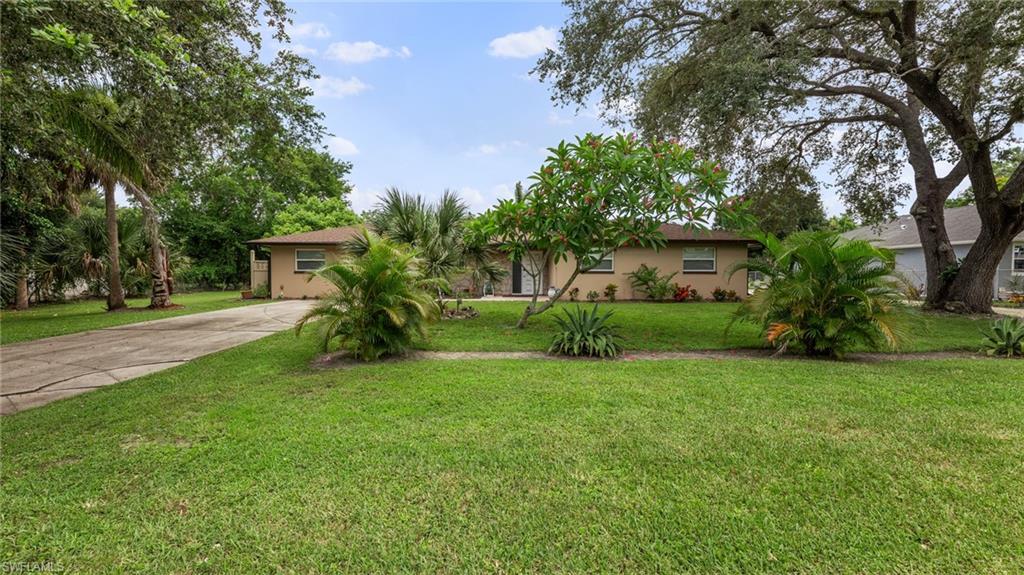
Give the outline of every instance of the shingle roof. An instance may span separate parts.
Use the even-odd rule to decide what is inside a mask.
[[[902,215],[878,228],[871,226],[864,226],[843,234],[845,238],[871,240],[881,247],[894,248],[919,247],[921,243],[914,218],[910,215]],[[974,242],[980,233],[981,225],[980,217],[974,205],[948,209],[944,211],[946,231],[952,244],[969,244]],[[1016,237],[1017,241],[1024,240],[1024,231]]]
[[[661,225],[660,230],[665,236],[667,240],[674,241],[720,241],[751,242],[756,241],[751,238],[745,237],[730,231],[720,230],[693,230],[679,224],[671,223]]]
[[[271,245],[300,244],[325,245],[334,245],[350,239],[358,233],[360,226],[352,225],[308,232],[269,237],[247,241],[248,244]]]
[[[354,225],[300,233],[269,237],[247,241],[248,244],[269,245],[288,245],[293,244],[326,245],[338,244],[353,237],[359,231],[359,226]],[[669,223],[661,225],[660,230],[669,241],[700,241],[753,242],[753,239],[742,236],[730,231],[718,230],[691,230],[680,224]]]

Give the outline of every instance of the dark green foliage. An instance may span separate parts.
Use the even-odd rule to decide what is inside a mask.
[[[192,262],[190,270],[177,279],[185,285],[204,288],[232,288],[248,283],[249,248],[244,241],[274,235],[275,218],[288,210],[291,215],[281,220],[297,231],[299,222],[308,224],[316,218],[306,218],[297,213],[311,211],[289,206],[323,203],[341,212],[341,219],[331,217],[320,221],[325,224],[342,221],[347,224],[355,221],[345,196],[350,188],[344,179],[352,165],[337,161],[327,154],[304,148],[280,150],[282,157],[267,158],[243,154],[228,162],[211,165],[168,189],[156,202],[163,219],[163,229],[170,242],[178,246]],[[280,164],[290,171],[288,176],[270,173],[272,167]]]
[[[897,349],[905,338],[900,324],[904,316],[899,282],[894,275],[894,257],[890,251],[878,248],[865,241],[845,241],[831,232],[799,232],[781,240],[769,234],[758,238],[765,246],[764,257],[739,263],[731,267],[730,274],[743,270],[761,272],[767,283],[742,303],[734,318],[759,324],[768,342],[783,352],[792,344],[807,354],[839,357],[856,347]]]
[[[425,324],[438,319],[440,310],[432,298],[432,291],[443,283],[424,274],[420,261],[408,247],[377,236],[364,230],[362,238],[366,249],[358,256],[351,256],[314,272],[312,277],[323,278],[338,290],[317,303],[296,325],[296,333],[300,333],[305,325],[312,320],[320,320],[322,349],[326,351],[334,339],[357,360],[370,361],[405,352],[412,344],[414,336],[425,336]]]
[[[984,332],[985,338],[983,344],[982,351],[990,356],[1003,356],[1008,358],[1019,356],[1024,356],[1024,322],[1015,317],[1004,317],[993,322],[988,332]]]
[[[672,278],[676,276],[678,272],[674,272],[670,274],[660,275],[658,267],[642,264],[636,270],[628,274],[633,288],[645,294],[645,298],[657,301],[661,301],[673,295],[677,286],[671,282]]]
[[[563,308],[563,317],[558,316],[554,318],[559,330],[553,339],[548,349],[548,353],[571,356],[583,356],[605,358],[616,357],[623,352],[622,338],[617,334],[617,327],[608,323],[613,314],[612,310],[600,314],[597,303],[589,311],[577,305],[573,308]]]

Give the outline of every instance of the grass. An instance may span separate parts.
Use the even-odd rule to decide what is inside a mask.
[[[183,366],[3,418],[0,555],[7,562],[49,561],[75,572],[220,573],[241,572],[769,572],[773,573],[1012,572],[1024,571],[1024,379],[1016,362],[960,359],[861,364],[809,361],[554,362],[550,361],[397,362],[313,372],[314,339],[281,333]]]
[[[726,337],[726,328],[738,304],[720,303],[655,303],[621,302],[601,305],[615,311],[611,323],[619,325],[627,350],[680,351],[739,348],[758,348],[764,345],[757,326],[748,323],[736,322]],[[471,320],[448,320],[431,327],[431,338],[422,346],[427,349],[443,351],[545,351],[556,327],[554,317],[561,312],[556,308],[576,304],[564,303],[530,320],[525,330],[516,329],[515,325],[526,303],[515,301],[493,302],[484,301],[470,303],[482,313],[479,317]],[[989,327],[992,318],[927,313],[911,309],[909,324],[910,340],[903,351],[978,351],[982,337],[979,330]]]
[[[104,300],[94,299],[34,306],[24,311],[7,310],[0,312],[0,343],[6,344],[115,326],[259,303],[267,303],[267,300],[241,300],[237,291],[225,292],[204,292],[177,294],[172,297],[173,302],[184,307],[175,309],[154,311],[145,309],[149,302],[148,298],[127,299],[129,310],[112,313],[106,311]]]

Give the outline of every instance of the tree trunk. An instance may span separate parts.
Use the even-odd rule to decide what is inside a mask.
[[[938,309],[943,308],[948,296],[950,282],[943,279],[945,271],[957,264],[956,256],[947,234],[944,219],[944,201],[940,195],[919,194],[911,209],[911,214],[914,216],[922,246],[926,269],[926,292],[925,307]]]
[[[16,286],[16,293],[15,308],[18,310],[27,310],[29,306],[28,272],[27,267],[22,264]]]
[[[115,196],[115,187],[113,181],[105,180],[103,184],[105,196],[106,220],[106,226],[108,242],[108,288],[107,307],[108,311],[114,311],[125,307],[124,293],[121,282],[121,277],[119,253],[119,238]]]
[[[150,246],[150,254],[151,258],[150,269],[152,288],[150,308],[158,308],[173,306],[168,289],[166,273],[167,268],[165,263],[164,250],[160,239],[159,224],[155,209],[148,195],[142,190],[135,186],[130,186],[130,190],[135,198],[139,201],[144,217],[147,234]]]

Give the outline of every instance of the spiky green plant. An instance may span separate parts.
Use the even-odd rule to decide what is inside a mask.
[[[564,317],[554,317],[559,329],[548,349],[548,353],[572,356],[584,356],[605,358],[618,356],[623,352],[622,338],[617,334],[616,327],[608,322],[614,312],[600,313],[596,303],[591,310],[586,310],[577,305],[575,309],[563,308]]]
[[[843,239],[833,232],[797,232],[782,240],[770,234],[759,236],[766,250],[762,257],[737,263],[730,268],[730,276],[739,270],[761,272],[768,283],[742,303],[733,320],[746,320],[760,325],[767,340],[781,352],[792,346],[800,348],[805,354],[840,357],[855,347],[898,349],[906,338],[901,321],[905,316],[899,281],[894,274],[894,257],[892,252],[876,247],[865,241]]]
[[[432,290],[444,286],[444,281],[424,275],[420,260],[410,248],[363,230],[360,238],[366,250],[359,256],[348,256],[313,273],[312,277],[323,278],[337,290],[319,302],[296,323],[297,335],[312,320],[324,319],[321,326],[321,346],[325,352],[334,340],[355,357],[364,361],[373,361],[385,356],[401,354],[409,348],[415,335],[425,336],[424,325],[439,318],[440,310],[432,298]]]
[[[989,332],[982,332],[985,337],[981,351],[990,356],[1003,356],[1009,358],[1017,356],[1024,356],[1024,322],[1015,317],[1005,317],[993,322]]]

